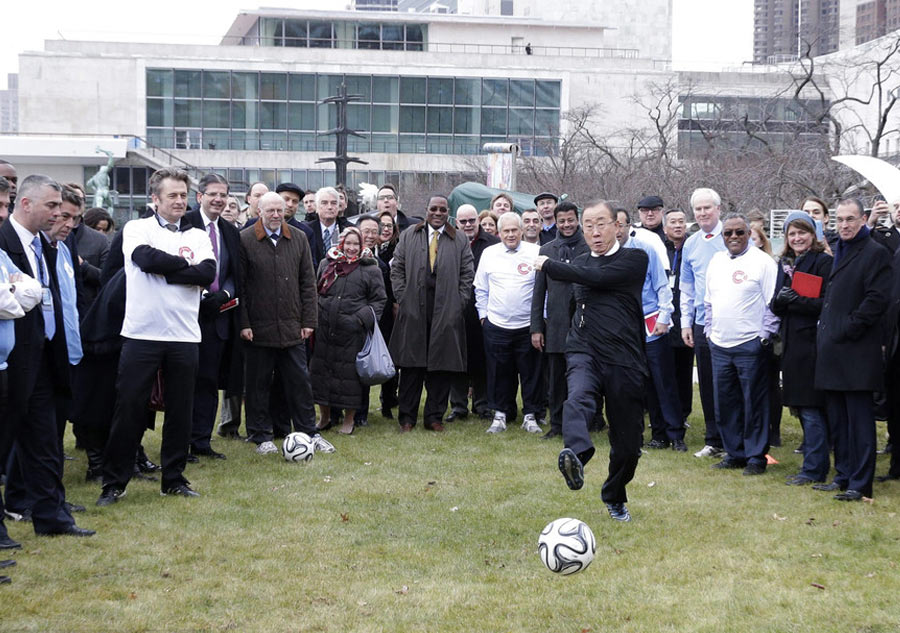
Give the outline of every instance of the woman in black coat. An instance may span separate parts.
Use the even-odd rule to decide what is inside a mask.
[[[362,248],[362,235],[356,227],[349,227],[343,230],[338,246],[330,249],[319,266],[318,299],[318,325],[310,370],[314,400],[320,409],[319,429],[329,426],[331,407],[344,410],[344,419],[339,433],[351,434],[354,427],[354,412],[361,406],[364,388],[356,372],[356,357],[387,303],[382,274],[371,252]]]
[[[809,216],[800,212],[792,212],[784,222],[785,247],[780,259],[772,311],[781,318],[783,404],[796,409],[804,432],[803,450],[804,456],[802,468],[799,473],[788,478],[787,485],[803,485],[826,480],[830,466],[830,442],[826,417],[824,393],[814,389],[817,324],[832,264],[832,257],[825,252],[824,244],[816,238],[816,229]],[[800,287],[797,277],[798,272],[821,278],[821,288],[816,297],[801,296],[793,286]]]

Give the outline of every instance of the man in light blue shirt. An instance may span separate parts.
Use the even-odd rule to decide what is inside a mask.
[[[645,319],[645,350],[652,386],[647,392],[647,404],[649,409],[652,438],[646,447],[656,449],[664,449],[670,447],[679,452],[687,452],[684,437],[685,432],[681,414],[681,406],[675,384],[674,356],[667,336],[673,310],[672,295],[667,273],[656,254],[654,247],[632,236],[630,212],[620,208],[617,212],[617,239],[624,248],[639,248],[646,252],[649,260],[648,267],[642,290],[642,308]]]
[[[682,260],[679,284],[680,293],[682,338],[687,346],[694,349],[696,359],[700,394],[706,429],[705,436],[705,446],[694,455],[697,457],[724,457],[724,452],[715,414],[711,353],[703,328],[705,321],[704,304],[706,273],[710,261],[716,252],[727,250],[721,235],[722,226],[720,221],[721,199],[718,193],[711,189],[701,188],[693,192],[690,202],[699,230],[686,239],[682,251]]]

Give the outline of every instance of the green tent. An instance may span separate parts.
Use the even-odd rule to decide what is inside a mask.
[[[448,200],[451,212],[451,217],[455,217],[456,211],[462,204],[472,204],[479,213],[483,210],[488,209],[491,199],[499,193],[506,193],[511,196],[514,202],[514,210],[520,214],[525,210],[535,208],[534,199],[536,194],[508,191],[492,188],[477,182],[466,182],[453,189]]]

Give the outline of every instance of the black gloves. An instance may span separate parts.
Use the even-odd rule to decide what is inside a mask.
[[[227,292],[223,290],[215,292],[209,293],[201,300],[199,308],[200,315],[207,318],[214,318],[219,312],[220,307],[229,301],[229,296]]]
[[[789,287],[782,287],[776,295],[773,301],[773,308],[777,310],[783,310],[791,303],[797,300],[799,296],[796,291]]]

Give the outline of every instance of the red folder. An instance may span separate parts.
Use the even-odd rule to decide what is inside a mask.
[[[823,277],[801,272],[795,272],[792,279],[791,288],[801,296],[813,298],[819,298],[823,282]]]
[[[644,316],[645,330],[648,337],[652,335],[659,317],[659,311],[657,310],[650,314]]]

